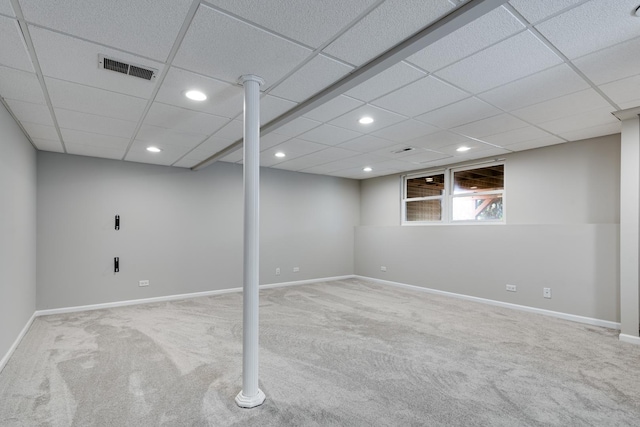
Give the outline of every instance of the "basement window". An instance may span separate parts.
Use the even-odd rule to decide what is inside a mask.
[[[504,223],[504,164],[494,164],[488,165],[481,165],[451,168],[424,173],[403,176],[402,219],[402,225],[438,224],[449,223]]]

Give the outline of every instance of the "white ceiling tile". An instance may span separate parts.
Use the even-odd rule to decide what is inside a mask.
[[[68,154],[85,156],[118,160],[122,159],[124,155],[125,151],[124,149],[120,150],[120,149],[101,147],[91,146],[80,144],[66,143],[67,152]]]
[[[130,139],[132,137],[137,125],[135,122],[79,112],[57,108],[54,109],[57,121],[60,128],[70,129],[113,136]]]
[[[559,142],[563,142],[562,140],[538,128],[531,126],[525,127],[484,137],[481,139],[485,142],[510,149],[513,144],[534,140],[550,139]]]
[[[575,60],[574,63],[588,78],[598,85],[610,82],[638,74],[640,69],[640,38],[636,38],[626,42],[598,51]]]
[[[322,150],[328,148],[324,145],[299,139],[291,139],[283,143],[263,151],[260,156],[260,165],[267,167],[289,160]],[[275,152],[282,152],[286,154],[286,157],[282,158],[275,157]]]
[[[611,114],[613,108],[608,106],[581,113],[555,120],[539,124],[540,127],[552,133],[568,139],[565,135],[573,132],[582,130],[587,128],[610,124],[619,124],[619,120]]]
[[[509,111],[588,88],[590,85],[566,64],[556,66],[496,88],[478,95],[478,97],[503,109]]]
[[[52,140],[35,138],[31,138],[36,147],[40,150],[45,151],[56,152],[61,153],[65,152],[59,140]]]
[[[457,126],[496,115],[501,113],[500,110],[474,97],[471,97],[416,117],[415,119],[444,129],[448,129]]]
[[[192,0],[174,0],[132,1],[119,3],[116,8],[111,2],[96,0],[20,0],[20,4],[27,21],[86,39],[162,61],[166,60],[191,5]]]
[[[326,48],[325,52],[356,65],[360,65],[377,56],[425,27],[452,9],[452,5],[445,0],[432,0],[428,2],[421,0],[387,0],[366,16]]]
[[[426,73],[404,62],[400,62],[384,71],[369,79],[348,91],[345,94],[366,102],[370,101],[426,76]]]
[[[228,139],[213,136],[208,138],[203,142],[187,154],[187,157],[192,158],[199,158],[201,161],[217,153],[230,145],[236,141]],[[240,149],[240,153],[242,154],[242,149]]]
[[[528,124],[517,118],[508,114],[499,114],[501,115],[494,116],[451,129],[457,133],[474,138],[481,138],[499,133],[526,127]]]
[[[417,53],[411,56],[406,60],[430,71],[435,71],[453,63],[482,49],[525,29],[525,26],[504,7],[499,7],[441,39]]]
[[[304,117],[322,122],[327,122],[364,104],[363,102],[341,94],[340,96],[336,97],[305,114]]]
[[[419,154],[427,154],[437,156],[431,150],[427,150],[423,148],[419,147],[415,147],[409,144],[405,143],[401,143],[385,147],[381,149],[371,152],[375,155],[378,156],[382,159],[376,162],[376,163],[389,159],[402,159]]]
[[[290,137],[272,132],[268,134],[260,137],[260,151],[265,150],[281,143],[291,138]]]
[[[241,86],[224,82],[172,67],[165,78],[155,100],[163,103],[225,117],[234,118],[243,111],[243,90]],[[192,89],[201,91],[207,95],[207,100],[200,102],[191,100],[185,97],[184,93]]]
[[[242,161],[243,155],[243,150],[239,149],[221,158],[220,161],[226,162],[235,163]]]
[[[146,148],[149,144],[147,142],[136,140],[127,154],[125,160],[129,161],[167,166],[172,164],[185,155],[189,150],[188,148],[180,146],[166,146],[162,147],[162,151],[158,153],[152,153],[147,151]]]
[[[147,101],[143,99],[100,89],[76,84],[50,78],[45,78],[45,83],[47,87],[52,103],[55,108],[59,108],[99,115],[125,120],[134,121],[139,120],[146,106]]]
[[[15,100],[7,99],[6,102],[17,119],[22,122],[28,122],[50,126],[55,126],[49,109],[46,105],[29,103]]]
[[[535,26],[550,42],[571,59],[596,51],[638,36],[638,19],[633,15],[633,11],[639,6],[637,0],[597,0],[587,2],[566,12]]]
[[[446,80],[474,93],[481,92],[502,85],[561,63],[562,59],[553,52],[529,31],[524,31],[439,71],[435,74]]]
[[[372,102],[372,104],[409,117],[413,117],[465,98],[470,95],[450,85],[430,76],[429,76],[382,97]]]
[[[619,80],[599,86],[600,89],[617,104],[623,109],[632,108],[640,106],[640,74],[635,76]]]
[[[440,131],[440,129],[415,120],[410,119],[384,128],[376,132],[373,132],[372,135],[394,142],[403,142]]]
[[[609,106],[612,111],[614,109],[602,96],[592,89],[588,89],[571,94],[566,95],[516,110],[510,112],[515,116],[532,123],[536,124],[558,119],[562,117],[570,116],[591,110],[600,107],[605,107]]]
[[[93,133],[69,129],[60,129],[66,146],[68,144],[73,144],[77,150],[79,146],[95,147],[120,153],[120,159],[123,156],[130,142],[130,138],[124,138]]]
[[[35,74],[3,67],[0,66],[0,96],[6,99],[12,99],[34,103],[45,104],[46,102],[39,82]]]
[[[127,63],[155,69],[160,73],[163,68],[163,64],[102,46],[36,27],[31,27],[30,31],[40,66],[44,75],[63,80],[148,99],[151,95],[155,86],[155,82],[100,68],[98,64],[98,57],[100,53],[112,58]],[[68,60],[65,56],[61,56],[60,52],[73,52],[73,61]]]
[[[351,0],[347,2],[340,0],[325,0],[321,2],[310,0],[273,0],[256,2],[252,0],[209,0],[210,3],[285,36],[292,38],[300,42],[317,48],[366,10],[376,0]]]
[[[309,141],[321,143],[327,145],[336,145],[346,141],[357,137],[361,135],[361,133],[338,127],[327,124],[324,124],[320,126],[300,135],[299,138]]]
[[[0,0],[0,14],[9,15],[7,16],[15,17],[15,14],[11,5],[11,1],[9,0]]]
[[[359,155],[360,153],[333,147],[330,147],[323,150],[319,151],[278,164],[274,167],[282,169],[298,171],[325,164],[334,161],[353,157]]]
[[[243,131],[244,133],[243,122],[240,120],[233,120],[227,124],[214,134],[216,137],[220,138],[229,139],[235,141],[243,138]]]
[[[360,152],[370,152],[386,147],[390,146],[394,144],[394,142],[384,139],[370,135],[364,135],[351,140],[350,140],[339,145],[339,147]]]
[[[586,0],[538,0],[534,1],[530,0],[511,0],[509,3],[531,23],[536,23],[550,16],[567,8],[578,4]]]
[[[59,137],[55,127],[35,123],[25,122],[21,122],[22,125],[31,138],[43,139],[50,140],[59,141]]]
[[[448,155],[453,156],[452,163],[468,159],[474,159],[496,155],[501,155],[508,154],[511,150],[503,148],[497,148],[491,145],[476,142],[475,144],[466,144],[472,149],[462,152],[457,151],[457,146],[440,147],[437,151]]]
[[[261,96],[260,103],[260,123],[263,125],[269,122],[297,105],[297,103],[269,95]]]
[[[170,148],[182,147],[190,149],[193,148],[208,138],[207,136],[199,133],[192,132],[178,131],[145,124],[143,124],[137,134],[136,141],[154,145],[164,150],[165,148],[172,147]]]
[[[270,91],[271,94],[296,102],[302,102],[316,94],[353,70],[353,68],[335,60],[322,55],[318,55]]]
[[[299,117],[272,131],[275,133],[289,137],[295,137],[321,125],[323,123],[303,117]]]
[[[620,122],[601,124],[594,126],[579,128],[573,131],[559,132],[560,136],[570,141],[574,141],[601,136],[616,134],[621,132],[621,126]]]
[[[397,172],[405,171],[411,169],[415,169],[417,166],[413,163],[407,161],[403,158],[404,159],[390,159],[375,163],[371,166],[374,171],[386,170],[390,169]],[[439,156],[442,155],[439,153],[435,153]],[[425,156],[429,154],[425,152]]]
[[[419,166],[431,163],[435,161],[444,159],[452,157],[450,155],[431,150],[423,149],[419,149],[412,151],[406,156],[401,159],[402,161],[411,163],[413,168],[419,167]]]
[[[323,174],[347,169],[358,168],[361,170],[364,166],[373,164],[377,162],[381,162],[386,160],[386,158],[367,153],[341,160],[334,161],[323,165],[307,168],[303,170],[306,173],[314,173]]]
[[[30,57],[19,26],[17,20],[0,16],[0,65],[27,71],[33,72],[34,70]]]
[[[406,117],[381,109],[371,105],[365,105],[332,120],[329,124],[362,133],[372,133],[378,130],[397,123],[406,120]],[[375,122],[368,124],[361,124],[357,121],[364,116],[373,118]]]
[[[509,144],[507,148],[513,151],[520,151],[532,149],[539,148],[552,145],[560,144],[566,141],[554,136],[549,136],[551,137],[546,137],[513,144]]]
[[[176,66],[234,83],[244,74],[256,74],[265,80],[264,90],[278,81],[297,66],[312,52],[308,49],[224,14],[201,4],[173,62]]]
[[[479,142],[466,137],[465,136],[446,131],[442,131],[440,132],[424,136],[413,140],[407,141],[405,145],[407,146],[419,148],[424,148],[437,151],[443,147],[456,146],[454,147],[465,146],[472,146],[475,144],[480,144]]]
[[[165,104],[154,102],[151,107],[143,123],[174,130],[190,132],[207,135],[214,133],[230,121],[228,118],[208,114]]]

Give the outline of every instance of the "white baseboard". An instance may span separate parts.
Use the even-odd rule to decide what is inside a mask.
[[[12,345],[4,356],[0,361],[0,373],[2,372],[8,361],[19,344],[28,331],[36,316],[35,311],[34,313],[27,322]]]
[[[620,333],[619,338],[620,341],[636,345],[640,345],[640,338],[635,336]]]
[[[225,289],[174,295],[147,298],[143,299],[130,300],[96,304],[43,310],[39,310],[35,312],[35,316],[39,316],[68,313],[126,306],[186,299],[200,297],[218,295],[237,292],[242,292],[242,287],[234,287]],[[356,277],[351,274],[346,276],[340,276],[278,283],[259,285],[260,289],[267,289],[315,283],[323,281],[331,281],[342,280]]]
[[[423,287],[385,280],[356,275],[355,277],[359,279],[366,280],[382,284],[434,294],[472,301],[502,307],[549,316],[591,325],[613,329],[620,329],[620,323],[559,312],[504,302],[460,294]],[[622,340],[622,334],[620,339]]]

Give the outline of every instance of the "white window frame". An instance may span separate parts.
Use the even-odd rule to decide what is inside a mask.
[[[401,177],[401,225],[405,226],[444,225],[498,225],[506,223],[507,206],[506,199],[506,164],[501,158],[500,161],[496,161],[477,163],[445,168],[441,168],[408,174]],[[468,197],[473,194],[484,195],[502,194],[503,212],[502,219],[498,220],[453,220],[453,198]],[[482,191],[453,195],[454,172],[459,172],[483,168],[489,166],[498,166],[503,165],[505,172],[505,184],[502,190]],[[433,196],[414,198],[406,198],[407,190],[407,181],[410,179],[421,178],[440,174],[444,174],[444,194],[437,196]],[[434,221],[407,221],[406,217],[407,211],[407,203],[416,201],[427,200],[436,200],[441,199],[442,216],[440,220]]]

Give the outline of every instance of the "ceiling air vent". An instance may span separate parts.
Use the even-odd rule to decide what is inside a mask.
[[[140,78],[147,80],[154,80],[157,74],[157,70],[150,68],[126,63],[103,55],[99,55],[99,68],[101,68]]]
[[[399,150],[394,151],[391,153],[396,154],[398,154],[406,152],[415,150],[415,148],[413,147],[406,147]]]

